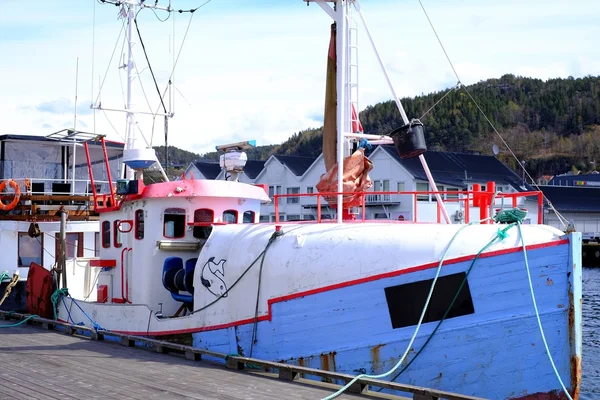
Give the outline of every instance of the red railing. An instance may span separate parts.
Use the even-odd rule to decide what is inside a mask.
[[[481,185],[474,183],[472,191],[440,191],[441,196],[446,198],[443,203],[463,202],[464,223],[470,223],[470,207],[477,207],[479,211],[479,220],[486,220],[481,223],[493,223],[489,218],[493,217],[492,208],[497,208],[495,200],[508,199],[512,201],[504,207],[518,207],[518,198],[537,197],[537,224],[543,224],[543,192],[535,191],[508,193],[495,193],[495,182],[487,182],[485,191],[481,191]],[[336,197],[340,195],[351,195],[360,197],[361,218],[357,219],[354,215],[350,214],[349,209],[344,209],[343,220],[366,221],[366,207],[365,196],[372,195],[412,195],[413,209],[412,223],[418,222],[418,210],[419,196],[426,196],[433,195],[437,192],[429,191],[402,191],[398,192],[382,191],[368,191],[370,192],[345,193],[332,192],[316,193],[282,194],[274,195],[275,222],[280,223],[279,208],[279,200],[283,198],[298,197],[316,197],[317,203],[317,222],[322,222],[323,197]],[[442,218],[441,205],[436,202],[437,223],[441,223]],[[337,204],[330,207],[337,209]]]

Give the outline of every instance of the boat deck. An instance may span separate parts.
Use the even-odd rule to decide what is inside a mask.
[[[155,399],[212,399],[216,400],[259,399],[306,399],[317,400],[331,394],[338,386],[315,381],[303,380],[288,382],[278,379],[276,374],[231,370],[208,361],[194,362],[180,356],[159,354],[148,350],[121,346],[118,342],[90,340],[86,337],[68,335],[34,326],[23,325],[0,330],[0,399]],[[338,399],[389,398],[385,396],[358,395],[344,394]],[[16,321],[0,321],[0,325],[7,325]]]

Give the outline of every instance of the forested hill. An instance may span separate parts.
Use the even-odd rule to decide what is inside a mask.
[[[536,175],[561,173],[573,168],[588,170],[592,162],[600,161],[600,77],[592,77],[543,80],[506,75],[498,79],[489,79],[467,87],[468,90],[520,159],[524,160],[529,171]],[[427,142],[430,149],[491,154],[492,143],[498,144],[501,150],[501,158],[514,169],[515,164],[481,112],[477,108],[463,87],[401,100],[409,118],[419,118],[442,97],[447,96],[421,120],[424,124]],[[321,151],[321,128],[305,130],[294,134],[281,145],[259,146],[248,158],[265,159],[272,154],[291,154],[316,157]],[[359,115],[366,134],[386,134],[403,124],[393,100],[366,107]],[[217,153],[206,153],[203,157],[217,159]]]

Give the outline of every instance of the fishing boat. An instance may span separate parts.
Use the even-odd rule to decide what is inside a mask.
[[[105,170],[117,175],[124,143],[107,141],[101,146],[101,136],[77,131],[73,129],[64,129],[46,136],[20,135],[0,135],[0,179],[0,246],[4,261],[0,267],[0,309],[14,311],[27,311],[26,283],[31,261],[49,270],[56,266],[57,256],[64,245],[68,269],[77,269],[76,261],[96,257],[99,232],[99,218],[93,203],[91,182],[88,177],[88,159],[99,178],[95,183],[97,191],[108,191],[110,181],[102,176]],[[61,242],[61,218],[69,223],[63,224],[65,241]],[[85,137],[87,143],[84,147],[75,137]]]
[[[552,399],[577,398],[581,379],[581,235],[575,232],[566,232],[541,224],[520,225],[525,210],[516,206],[504,209],[499,204],[516,204],[519,197],[540,196],[538,192],[500,193],[491,181],[483,191],[460,192],[455,198],[478,211],[479,219],[467,217],[465,223],[452,223],[423,156],[426,146],[421,122],[409,120],[390,82],[390,87],[405,125],[388,135],[363,134],[358,117],[356,37],[359,28],[351,23],[350,13],[360,19],[386,78],[387,74],[371,37],[358,0],[308,1],[319,6],[333,19],[329,48],[323,150],[327,168],[315,193],[269,197],[265,186],[240,183],[234,176],[242,173],[249,141],[222,145],[221,165],[232,178],[222,181],[187,178],[144,185],[143,169],[157,162],[153,149],[135,146],[135,129],[130,122],[122,161],[127,165],[127,179],[107,183],[117,190],[93,194],[100,220],[99,256],[68,275],[68,292],[57,304],[57,319],[99,330],[186,341],[198,348],[390,380],[492,399]],[[394,144],[401,158],[418,157],[427,176],[441,217],[439,224],[414,221],[368,221],[364,219],[364,197],[371,185],[367,174],[373,166],[364,151],[366,145]],[[314,196],[318,205],[316,221],[258,223],[262,204],[289,196]],[[161,7],[136,0],[118,2],[131,31],[139,7]],[[321,218],[320,207],[326,203],[336,210],[334,219]],[[92,282],[93,294],[83,297],[85,282]],[[133,109],[127,108],[127,119],[132,122]],[[94,170],[88,170],[94,188]],[[406,197],[424,194],[406,191]],[[131,53],[127,72],[132,73]]]

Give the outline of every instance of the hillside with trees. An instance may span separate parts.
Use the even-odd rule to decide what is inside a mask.
[[[528,171],[534,176],[563,173],[571,169],[592,170],[600,159],[600,77],[592,77],[543,80],[506,75],[498,79],[489,79],[464,88],[454,88],[426,95],[401,99],[409,118],[420,118],[424,124],[426,137],[429,149],[436,150],[492,154],[492,144],[497,144],[500,149],[500,158],[516,171],[520,173],[516,162],[470,97],[470,93],[510,147],[525,164]],[[306,156],[317,156],[321,151],[321,128],[311,128],[294,134],[282,144],[257,147],[248,153],[249,159],[266,159],[272,154],[292,154]],[[369,106],[359,114],[366,134],[387,134],[403,124],[393,100]],[[201,156],[170,147],[169,156],[173,161],[186,162],[200,158],[218,160],[218,153],[208,153]],[[429,113],[425,114],[439,99],[443,99]]]

